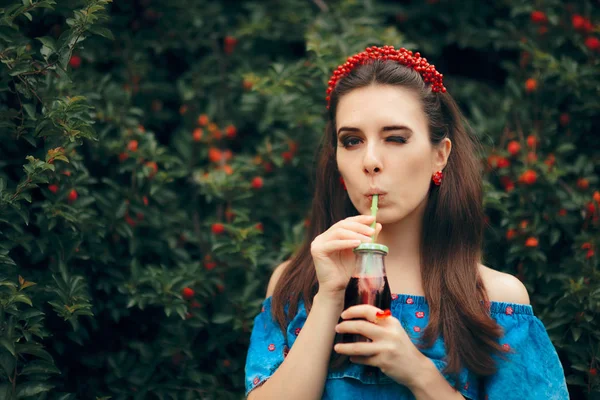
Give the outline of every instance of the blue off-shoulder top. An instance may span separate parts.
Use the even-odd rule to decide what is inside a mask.
[[[500,342],[506,351],[506,360],[495,356],[498,368],[496,374],[488,377],[479,377],[465,368],[459,374],[460,393],[467,399],[510,400],[514,399],[545,400],[560,400],[569,399],[563,368],[553,345],[542,322],[534,314],[531,305],[503,302],[490,302],[490,316],[505,330]],[[272,317],[271,308],[271,297],[264,300],[261,311],[255,318],[245,365],[245,379],[246,395],[267,380],[283,362],[305,323],[307,315],[303,301],[299,301],[298,312],[288,325],[284,336]],[[405,386],[394,381],[378,370],[374,373],[363,365],[350,363],[343,370],[328,372],[322,399],[404,400],[415,399],[411,391]],[[417,344],[428,322],[428,305],[424,296],[404,294],[393,294],[391,307],[392,315],[399,320],[413,342]],[[433,347],[419,350],[433,362],[440,372],[446,366],[443,338],[439,336]],[[454,377],[443,374],[451,386],[455,385]]]

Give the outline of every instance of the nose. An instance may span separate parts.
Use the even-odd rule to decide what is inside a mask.
[[[364,156],[363,163],[364,170],[367,175],[371,175],[380,173],[382,168],[381,157],[376,148],[376,143],[370,143],[367,147],[366,151]]]

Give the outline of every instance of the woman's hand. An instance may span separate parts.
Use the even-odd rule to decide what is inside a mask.
[[[412,342],[398,319],[390,315],[384,318],[377,318],[377,313],[383,311],[376,307],[364,304],[350,307],[342,313],[341,317],[345,320],[336,326],[336,332],[341,333],[360,334],[372,340],[372,342],[342,343],[334,345],[334,350],[338,353],[350,356],[350,362],[378,367],[382,372],[397,382],[410,388],[416,385],[416,381],[420,375],[420,371],[424,371],[429,365],[426,363],[431,363]]]
[[[319,292],[329,297],[342,297],[353,272],[355,260],[355,256],[352,250],[362,242],[371,242],[371,236],[374,232],[379,233],[383,226],[377,222],[375,231],[369,226],[374,220],[374,216],[366,215],[360,215],[347,218],[338,222],[316,237],[311,244],[311,252],[316,271],[316,275],[319,283]]]

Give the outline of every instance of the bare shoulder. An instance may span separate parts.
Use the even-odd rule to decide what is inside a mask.
[[[272,296],[278,281],[285,269],[290,263],[292,261],[288,260],[287,260],[276,267],[272,274],[269,282],[268,285],[266,296],[266,298]]]
[[[529,296],[526,288],[518,278],[510,274],[495,270],[478,263],[478,265],[480,274],[484,283],[490,301],[515,303],[520,304],[530,304]]]

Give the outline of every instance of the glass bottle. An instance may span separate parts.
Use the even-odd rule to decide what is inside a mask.
[[[362,243],[352,251],[355,253],[355,265],[354,272],[347,286],[345,293],[344,310],[352,306],[362,304],[370,304],[382,310],[391,309],[391,293],[386,274],[384,257],[388,254],[388,247],[384,245],[375,243]],[[371,340],[359,334],[343,334],[341,338],[341,343],[364,342]]]

